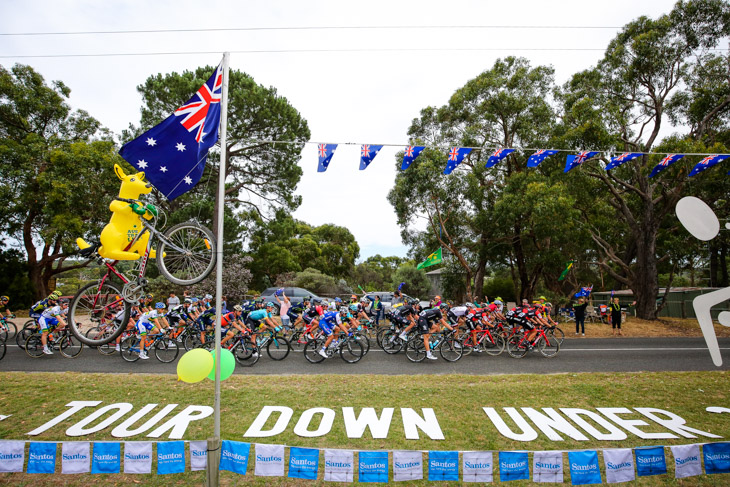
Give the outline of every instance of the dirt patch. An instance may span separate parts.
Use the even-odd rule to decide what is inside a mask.
[[[622,323],[621,330],[623,336],[632,337],[701,337],[702,333],[697,321],[693,319],[669,318],[663,318],[653,321],[642,320],[634,317],[628,317],[626,322]],[[586,337],[598,338],[614,336],[611,324],[602,323],[597,321],[593,323],[586,321]],[[567,337],[574,337],[575,327],[574,321],[560,324]],[[718,337],[730,337],[730,328],[715,323],[715,331]]]

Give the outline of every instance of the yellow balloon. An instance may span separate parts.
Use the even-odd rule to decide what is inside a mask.
[[[208,351],[203,349],[193,349],[184,354],[180,359],[177,365],[177,371],[179,380],[189,383],[199,382],[208,376],[214,365],[214,359]]]

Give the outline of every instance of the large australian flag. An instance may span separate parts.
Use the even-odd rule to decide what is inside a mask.
[[[209,149],[218,141],[221,110],[222,82],[223,75],[221,64],[214,73],[189,101],[178,109],[164,121],[150,129],[140,136],[124,145],[119,152],[124,159],[137,169],[145,172],[145,177],[169,200],[173,200],[193,188],[201,178]]]

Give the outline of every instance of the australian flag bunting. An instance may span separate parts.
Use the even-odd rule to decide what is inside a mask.
[[[730,156],[730,155],[726,154],[718,154],[704,157],[692,170],[689,174],[689,177],[692,177],[726,159]]]
[[[566,159],[566,165],[563,173],[567,173],[575,167],[596,156],[600,152],[596,151],[582,151],[575,155],[568,155]]]
[[[365,144],[361,146],[361,157],[359,170],[365,170],[381,149],[382,149],[383,145],[369,145]]]
[[[330,164],[332,158],[337,147],[337,144],[318,144],[318,167],[317,172],[325,172]]]
[[[169,200],[173,200],[193,188],[201,178],[209,149],[217,142],[220,122],[223,72],[220,64],[211,77],[186,104],[179,108],[165,120],[123,146],[119,152],[124,159],[137,169],[144,172],[147,180],[151,183]]]
[[[515,149],[509,149],[499,148],[489,157],[485,166],[486,168],[490,168],[494,166],[509,155],[515,151]]]
[[[451,173],[463,160],[465,156],[469,154],[473,150],[470,148],[461,148],[453,147],[449,152],[447,165],[443,173],[443,174],[447,175]]]
[[[406,170],[410,165],[420,154],[424,150],[425,146],[406,146],[404,151],[404,155],[402,163],[401,170]]]
[[[556,150],[548,150],[540,149],[530,156],[528,159],[527,167],[536,167],[542,162],[549,156],[557,154],[560,151]]]
[[[626,152],[616,157],[610,159],[610,163],[606,166],[605,170],[608,171],[620,166],[626,162],[630,161],[639,157],[643,154],[641,153],[634,153]]]
[[[653,177],[666,169],[675,162],[683,158],[685,156],[682,154],[669,154],[661,160],[653,169],[649,177]]]

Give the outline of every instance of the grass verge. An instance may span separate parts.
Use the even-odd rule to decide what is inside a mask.
[[[507,419],[501,407],[572,407],[592,410],[597,407],[653,407],[666,409],[684,418],[690,427],[730,438],[730,414],[712,414],[705,411],[706,406],[729,406],[728,372],[714,372],[532,375],[506,376],[345,376],[259,377],[233,376],[222,384],[221,425],[224,439],[256,442],[242,436],[264,405],[290,406],[295,413],[284,433],[260,442],[319,448],[409,450],[560,450],[682,444],[715,440],[704,439],[644,440],[632,435],[624,441],[575,441],[563,436],[564,441],[554,442],[541,433],[537,440],[527,443],[513,441],[501,435],[483,412],[481,407],[494,407]],[[0,390],[0,414],[13,416],[0,422],[0,439],[75,440],[112,440],[111,427],[87,437],[67,438],[65,430],[91,413],[92,409],[83,411],[36,437],[30,437],[25,434],[65,411],[65,404],[74,400],[102,400],[104,405],[117,402],[131,402],[137,410],[146,404],[213,405],[213,384],[209,380],[192,385],[179,382],[171,375],[136,376],[131,374],[23,373],[4,373]],[[188,473],[168,476],[94,475],[71,476],[55,475],[0,474],[0,483],[16,485],[126,485],[130,483],[149,485],[201,484],[204,480],[203,473]],[[362,439],[348,439],[340,408],[349,406],[356,409],[396,407],[388,439],[373,439],[368,429]],[[432,440],[422,434],[419,440],[405,440],[399,407],[420,410],[426,407],[433,408],[445,437],[443,441]],[[328,406],[337,412],[331,433],[319,438],[302,438],[293,433],[294,426],[305,409]],[[693,477],[683,482],[673,479],[673,466],[667,475],[640,479],[633,485],[719,485],[730,482],[730,475]],[[243,482],[258,485],[304,485],[303,481],[254,477],[252,458],[245,478],[222,471],[222,486]],[[213,416],[190,424],[184,439],[205,439],[213,430]],[[649,432],[667,431],[650,421],[651,426],[641,428]],[[128,440],[149,440],[141,434]],[[626,417],[632,419],[643,419],[637,413]],[[666,462],[671,465],[672,457],[668,452]],[[518,482],[509,485],[531,485]],[[566,470],[566,482],[571,481]]]

